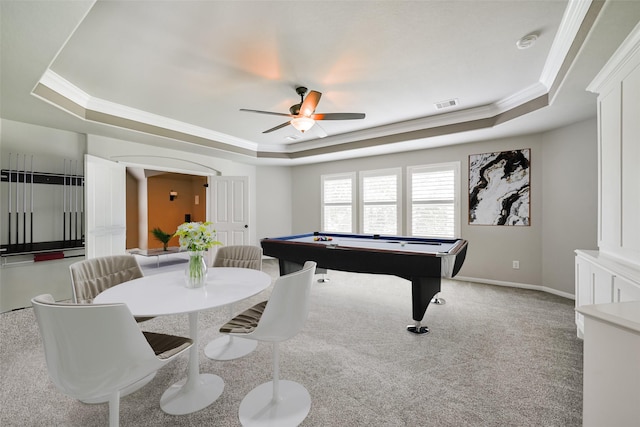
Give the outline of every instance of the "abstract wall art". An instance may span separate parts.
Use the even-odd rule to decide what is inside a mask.
[[[491,225],[524,226],[530,225],[530,148],[517,150],[471,155],[469,157],[469,225]]]

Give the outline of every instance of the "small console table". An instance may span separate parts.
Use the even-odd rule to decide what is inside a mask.
[[[164,255],[168,255],[175,254],[180,252],[180,247],[169,247],[166,249],[148,249],[144,250],[140,249],[136,249],[128,251],[130,254],[143,256],[146,257],[156,257],[156,267],[159,267],[160,256]]]

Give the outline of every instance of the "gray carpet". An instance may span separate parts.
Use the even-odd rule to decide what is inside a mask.
[[[410,283],[391,276],[356,274],[330,271],[328,283],[314,283],[310,316],[302,333],[282,344],[281,378],[297,381],[307,386],[312,398],[312,409],[302,426],[580,426],[582,417],[582,341],[575,337],[573,301],[541,292],[445,280],[442,295],[447,301],[445,305],[428,307],[425,321],[432,333],[422,336],[406,333],[405,326],[410,323]],[[83,404],[60,394],[48,378],[38,331],[31,308],[0,314],[2,376],[0,426],[107,426],[108,406]],[[233,361],[221,362],[208,360],[202,352],[205,345],[218,334],[217,327],[228,319],[227,309],[204,312],[200,317],[201,342],[201,372],[219,374],[225,381],[225,390],[218,400],[204,410],[186,416],[170,416],[159,408],[159,397],[170,385],[186,376],[187,357],[183,356],[162,369],[145,388],[121,399],[121,426],[238,426],[237,412],[241,400],[252,388],[271,379],[271,346],[261,343],[252,355]],[[143,324],[145,330],[184,334],[188,331],[187,316],[174,316],[154,319]],[[239,311],[265,298],[267,292],[235,306]],[[276,278],[277,263],[266,260],[263,269]],[[145,268],[145,275],[180,266],[168,262],[158,269]]]

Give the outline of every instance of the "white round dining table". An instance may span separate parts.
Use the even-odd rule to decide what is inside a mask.
[[[183,270],[146,276],[119,284],[102,292],[94,299],[94,303],[125,303],[134,316],[147,317],[181,314],[189,314],[189,336],[194,341],[189,351],[188,377],[169,387],[163,394],[160,401],[161,408],[169,414],[180,415],[196,412],[210,405],[223,393],[224,381],[217,375],[199,372],[198,329],[198,312],[230,304],[251,297],[266,289],[271,283],[271,277],[264,272],[252,269],[229,267],[209,267],[206,285],[200,288],[186,288]]]

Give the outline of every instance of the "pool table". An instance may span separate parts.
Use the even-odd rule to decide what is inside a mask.
[[[410,332],[421,334],[429,332],[428,326],[420,325],[430,301],[440,291],[441,277],[450,278],[456,275],[462,266],[466,256],[468,241],[461,239],[450,239],[397,236],[349,234],[315,232],[288,236],[262,239],[261,244],[264,254],[278,259],[281,276],[302,268],[305,261],[310,260],[315,261],[319,268],[338,270],[342,271],[394,275],[412,282],[412,317],[415,323],[406,327]]]

